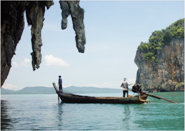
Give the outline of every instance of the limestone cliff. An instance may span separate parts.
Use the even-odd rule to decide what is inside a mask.
[[[15,53],[16,47],[21,37],[24,27],[24,12],[26,12],[26,16],[28,25],[31,25],[31,38],[32,48],[33,52],[31,53],[32,57],[32,64],[33,70],[38,69],[40,66],[42,56],[41,53],[41,46],[43,45],[41,35],[41,31],[44,24],[44,18],[45,8],[49,9],[53,4],[54,4],[52,0],[50,1],[28,1],[24,0],[26,1],[2,1],[1,4],[1,86],[2,86],[9,73],[11,66],[11,60],[12,58]],[[65,29],[67,24],[67,16],[71,14],[73,23],[73,27],[75,31],[76,35],[76,43],[78,50],[78,51],[83,53],[85,48],[84,46],[86,42],[85,37],[84,25],[83,21],[84,17],[84,13],[83,9],[79,7],[79,1],[60,1],[59,4],[61,5],[62,13],[62,29]]]
[[[73,25],[73,29],[75,30],[76,36],[75,35],[76,42],[76,46],[78,49],[78,51],[83,53],[85,48],[84,46],[86,42],[84,26],[83,20],[84,18],[84,9],[80,8],[79,3],[79,1],[60,1],[60,6],[62,10],[62,22],[61,27],[62,29],[66,29],[67,27],[67,17],[71,14]]]
[[[138,47],[135,59],[135,63],[137,64],[138,68],[136,82],[137,84],[141,84],[144,90],[154,90],[158,91],[165,90],[172,91],[176,90],[180,90],[183,88],[184,80],[184,19],[183,19],[174,23],[165,29],[165,30],[153,32],[149,39],[149,43],[145,43],[141,42],[140,46]],[[179,83],[180,84],[182,88],[178,88]]]

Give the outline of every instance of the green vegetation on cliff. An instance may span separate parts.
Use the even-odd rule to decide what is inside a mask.
[[[141,42],[140,46],[138,48],[142,53],[143,51],[144,57],[146,61],[151,60],[151,62],[155,65],[158,61],[157,56],[157,52],[163,48],[163,46],[168,45],[172,39],[177,38],[184,38],[184,19],[181,19],[173,23],[168,27],[167,28],[160,31],[157,31],[153,32],[149,39],[149,42]]]
[[[178,83],[175,87],[175,89],[176,91],[179,87],[184,86],[184,82],[182,82]]]

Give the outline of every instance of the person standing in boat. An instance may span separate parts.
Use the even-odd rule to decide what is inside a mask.
[[[62,80],[60,75],[59,77],[58,83],[59,87],[59,92],[63,93],[61,92],[63,92],[62,87]]]
[[[132,85],[132,82],[131,84],[127,84],[129,83],[125,80],[127,79],[125,77],[124,80],[121,85],[121,86],[123,89],[123,96],[124,98],[126,93],[127,95],[128,98],[128,85]]]

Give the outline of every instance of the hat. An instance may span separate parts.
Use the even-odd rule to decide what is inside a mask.
[[[60,75],[59,77],[61,77]]]

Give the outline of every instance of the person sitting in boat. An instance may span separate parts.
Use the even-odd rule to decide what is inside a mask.
[[[132,85],[132,82],[131,84],[127,84],[129,83],[125,80],[127,79],[125,77],[124,80],[121,85],[121,86],[123,89],[123,96],[124,98],[126,93],[127,95],[128,98],[128,85]]]
[[[62,80],[60,75],[59,77],[58,83],[59,87],[59,92],[63,93],[61,92],[63,92],[62,87]]]

